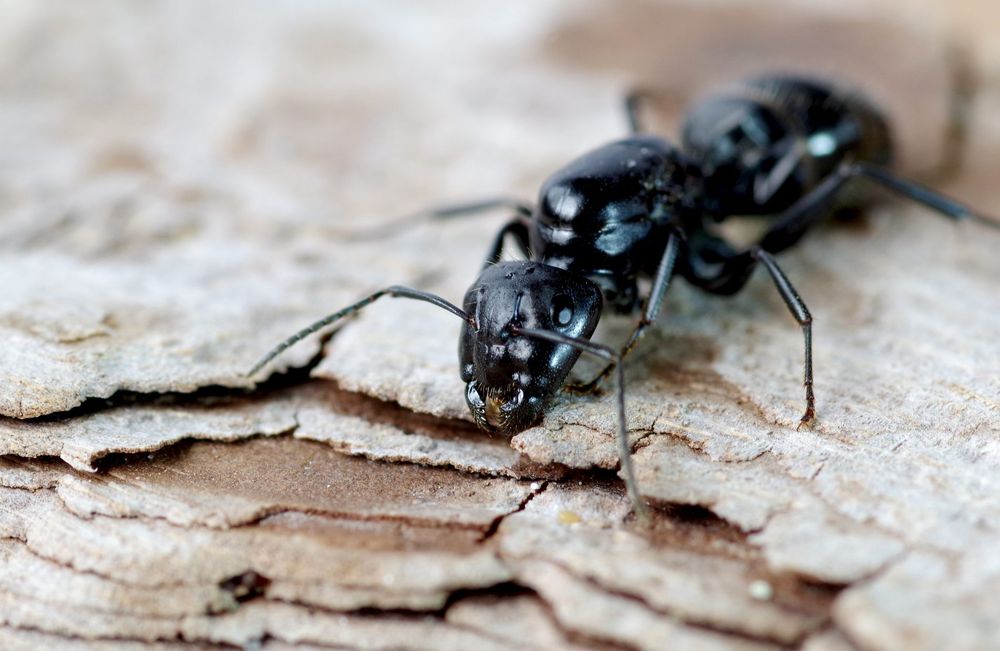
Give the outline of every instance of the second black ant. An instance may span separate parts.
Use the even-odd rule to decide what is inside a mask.
[[[681,148],[643,132],[639,117],[640,94],[631,94],[624,103],[632,135],[586,153],[553,174],[542,185],[536,207],[505,198],[428,211],[427,217],[446,218],[504,208],[515,213],[494,238],[481,272],[465,295],[461,308],[431,293],[399,286],[388,287],[323,318],[282,342],[251,369],[251,376],[292,344],[387,295],[432,303],[464,320],[459,342],[459,362],[466,400],[475,422],[485,430],[511,435],[538,421],[583,352],[605,359],[608,366],[590,382],[573,387],[586,392],[614,371],[617,377],[617,443],[627,490],[637,516],[646,514],[632,466],[626,428],[623,361],[657,317],[674,275],[707,292],[729,296],[743,288],[758,265],[765,270],[803,332],[805,407],[799,426],[815,419],[810,311],[772,256],[796,244],[808,229],[837,208],[858,201],[840,193],[853,179],[865,179],[954,220],[970,219],[997,226],[965,205],[889,172],[893,151],[888,124],[882,114],[862,97],[815,79],[772,75],[751,79],[696,103],[684,119]],[[619,350],[589,340],[604,309],[641,314],[625,345]],[[737,249],[712,227],[735,214],[764,216],[768,228],[755,244]],[[528,259],[500,261],[509,237]],[[643,275],[652,279],[648,293],[641,297],[636,280]]]

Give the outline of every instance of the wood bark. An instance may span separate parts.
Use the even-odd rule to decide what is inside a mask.
[[[0,7],[0,568],[0,647],[7,649],[727,649],[984,649],[1000,647],[1000,350],[999,233],[975,224],[954,224],[901,201],[880,203],[854,222],[823,225],[780,260],[814,314],[818,419],[812,428],[796,430],[801,408],[801,334],[763,274],[734,299],[707,297],[677,282],[658,323],[628,365],[628,421],[641,493],[656,508],[649,526],[634,521],[617,470],[613,394],[561,397],[539,425],[508,439],[483,435],[470,423],[456,366],[457,320],[420,304],[384,299],[327,336],[307,339],[252,380],[244,372],[286,334],[380,286],[409,283],[459,301],[504,215],[408,225],[376,239],[362,235],[393,217],[430,205],[494,195],[533,196],[544,177],[578,153],[623,133],[620,91],[636,83],[662,92],[648,117],[669,133],[686,98],[718,82],[766,69],[816,70],[864,89],[885,107],[894,126],[904,171],[934,182],[987,212],[1000,213],[995,152],[1000,146],[1000,89],[985,30],[966,32],[979,83],[972,89],[934,15],[968,25],[966,6],[922,10],[903,24],[886,15],[817,13],[781,4],[770,6],[536,2],[499,12],[491,3],[391,5],[88,3],[87,7],[11,1]],[[596,336],[608,342],[624,341],[630,320],[607,316]],[[961,105],[965,138],[956,140],[955,110]]]

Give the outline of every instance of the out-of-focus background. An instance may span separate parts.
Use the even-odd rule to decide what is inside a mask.
[[[1000,5],[976,1],[799,2],[547,0],[529,3],[175,2],[0,2],[0,11],[0,455],[0,647],[14,649],[416,648],[425,649],[984,649],[1000,647],[1000,516],[999,233],[977,224],[956,224],[888,196],[853,222],[823,225],[780,259],[815,317],[817,423],[801,432],[801,335],[764,276],[735,298],[706,297],[677,282],[661,320],[627,367],[629,427],[643,497],[657,508],[649,528],[634,522],[617,472],[612,395],[560,398],[540,424],[508,440],[479,433],[468,420],[455,354],[458,325],[451,316],[397,300],[377,304],[330,336],[303,341],[252,381],[244,373],[265,350],[306,323],[378,287],[403,282],[459,299],[474,277],[503,213],[357,236],[426,206],[500,195],[532,199],[545,177],[574,156],[625,133],[621,96],[629,87],[651,88],[663,99],[647,113],[656,130],[672,139],[685,104],[701,92],[745,75],[776,69],[837,78],[872,97],[892,122],[901,172],[1000,215]],[[608,317],[598,335],[610,343],[624,339],[630,320]]]

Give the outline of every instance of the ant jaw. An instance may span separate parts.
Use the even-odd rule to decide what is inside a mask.
[[[541,417],[544,401],[537,398],[527,397],[522,389],[514,383],[503,387],[487,387],[481,392],[479,383],[473,379],[466,386],[466,401],[477,425],[486,432],[512,435],[525,429]]]
[[[523,392],[519,391],[510,399],[505,399],[499,396],[488,395],[485,402],[485,419],[491,426],[497,429],[503,430],[513,414],[519,409],[523,401]]]

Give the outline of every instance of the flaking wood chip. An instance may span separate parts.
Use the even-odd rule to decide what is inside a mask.
[[[518,580],[536,587],[549,603],[569,597],[549,591],[535,573],[543,563],[571,576],[573,581],[639,602],[648,613],[702,625],[718,630],[783,644],[796,643],[823,623],[824,598],[804,599],[801,594],[783,595],[774,600],[755,599],[749,586],[761,578],[758,551],[737,537],[715,549],[705,546],[697,526],[690,526],[686,543],[683,531],[644,532],[623,530],[619,524],[629,508],[627,500],[617,492],[553,485],[531,501],[525,509],[503,520],[497,539],[503,558],[516,567]]]
[[[932,443],[909,441],[891,454],[873,452],[871,447],[847,447],[839,442],[809,443],[810,450],[825,460],[815,477],[798,478],[782,463],[787,453],[775,451],[756,460],[721,470],[709,457],[668,439],[657,439],[635,455],[640,484],[647,495],[661,501],[702,505],[747,531],[763,530],[751,540],[762,547],[774,567],[829,582],[853,582],[879,569],[908,548],[921,547],[964,556],[973,541],[1000,537],[994,524],[1000,517],[1000,505],[981,498],[1000,488],[994,476],[975,470],[993,464],[988,458],[970,459],[954,451],[949,454]],[[934,461],[934,474],[926,474],[930,457],[946,454],[951,462],[947,469]],[[867,449],[870,456],[866,458],[858,452]],[[835,551],[827,546],[839,541]]]
[[[902,648],[924,651],[945,648],[963,651],[1000,647],[1000,623],[996,615],[996,596],[1000,587],[1000,553],[995,538],[978,537],[968,541],[969,551],[960,561],[943,554],[915,551],[871,581],[849,588],[836,603],[833,613],[834,622],[848,637],[863,648],[885,649]]]
[[[92,472],[106,460],[154,452],[188,440],[234,441],[292,433],[296,438],[323,442],[344,453],[385,461],[401,461],[424,465],[449,467],[483,475],[537,479],[561,476],[562,469],[538,465],[512,449],[507,438],[488,436],[470,424],[422,416],[380,401],[340,390],[330,382],[317,382],[252,397],[233,392],[219,396],[175,396],[169,399],[135,397],[115,406],[84,411],[71,417],[50,418],[27,421],[0,417],[0,453],[22,457],[58,457],[78,470]],[[11,459],[0,464],[0,485],[29,488],[50,485],[61,475],[56,466],[44,474],[35,466]]]
[[[97,462],[108,455],[148,453],[188,439],[232,441],[258,436],[274,436],[292,431],[295,427],[295,403],[288,392],[265,400],[256,400],[236,398],[211,400],[203,402],[189,401],[178,404],[142,404],[118,406],[66,418],[26,421],[0,417],[0,454],[28,457],[58,457],[78,470],[92,473]]]
[[[34,554],[22,542],[4,541],[0,547],[3,563],[0,567],[0,593],[5,594],[8,604],[23,599],[47,603],[53,610],[69,613],[79,609],[93,609],[126,617],[174,618],[230,610],[238,605],[232,593],[221,589],[215,583],[199,583],[153,586],[136,586],[110,580],[94,574],[78,571]],[[41,625],[42,630],[54,630]]]
[[[54,487],[62,477],[66,475],[65,468],[58,463],[47,460],[36,460],[26,459],[10,456],[0,457],[0,486],[19,489],[34,490]]]
[[[857,647],[848,640],[842,633],[835,629],[829,629],[812,636],[805,641],[802,647],[802,651],[857,651]]]
[[[736,637],[686,626],[682,622],[652,610],[642,603],[596,588],[584,580],[576,577],[558,565],[541,561],[528,561],[523,568],[528,583],[552,606],[554,615],[562,627],[582,636],[615,641],[633,648],[652,651],[668,648],[690,648],[708,651],[777,651],[781,646],[749,641]]]
[[[228,613],[194,615],[179,619],[135,616],[122,617],[117,613],[82,607],[71,611],[52,609],[50,605],[37,599],[0,593],[0,604],[3,608],[2,622],[15,627],[86,640],[98,641],[120,639],[151,642],[171,640],[179,638],[193,642],[232,645],[243,647],[256,645],[268,637],[290,643],[315,643],[325,647],[349,645],[364,648],[403,648],[459,651],[472,648],[494,651],[513,651],[516,647],[497,642],[486,636],[422,617],[399,615],[376,616],[327,612],[279,602],[254,601]]]
[[[83,261],[51,252],[5,254],[0,261],[0,285],[11,288],[0,297],[0,347],[4,361],[0,374],[0,415],[21,419],[68,411],[92,398],[107,398],[121,391],[144,393],[191,392],[206,386],[249,387],[252,382],[244,376],[254,361],[276,342],[308,320],[316,309],[308,302],[335,303],[348,300],[361,289],[339,281],[334,269],[315,270],[316,278],[294,268],[284,273],[264,273],[254,265],[264,255],[241,254],[241,260],[229,260],[227,264],[244,266],[237,273],[222,270],[217,254],[221,247],[218,241],[204,240],[189,245],[158,264],[153,261]],[[319,341],[314,339],[289,352],[276,366],[302,366],[319,351]],[[334,282],[320,284],[318,276],[333,277]],[[286,303],[275,302],[284,295]]]
[[[831,584],[851,584],[874,574],[905,552],[905,546],[899,538],[887,534],[874,527],[852,521],[829,510],[811,506],[806,508],[796,508],[774,515],[762,533],[751,536],[750,541],[763,548],[769,567],[776,572],[793,572],[811,580]]]
[[[233,445],[202,443],[168,451],[151,459],[116,467],[96,477],[67,477],[60,481],[56,492],[71,511],[84,518],[93,515],[164,520],[179,527],[202,526],[224,529],[256,522],[269,515],[286,512],[311,513],[358,520],[391,520],[426,526],[458,527],[486,531],[494,520],[514,510],[532,494],[532,483],[504,478],[481,478],[447,469],[429,468],[411,464],[386,464],[343,455],[322,444],[288,438],[256,439]]]
[[[462,599],[452,604],[446,613],[446,621],[457,626],[478,631],[519,648],[527,648],[539,651],[581,651],[589,647],[579,646],[569,641],[565,633],[557,627],[543,601],[534,595],[524,595],[502,598],[490,596],[475,596]]]
[[[87,640],[27,629],[21,629],[8,626],[0,626],[0,646],[10,651],[211,651],[222,650],[220,646],[205,644],[190,644],[178,642],[147,643],[135,641],[105,639],[99,640]]]
[[[534,478],[553,475],[551,469],[546,470],[530,462],[511,448],[506,438],[488,435],[469,423],[420,415],[397,406],[332,388],[328,382],[321,382],[301,403],[296,415],[298,426],[293,434],[297,438],[323,442],[342,452],[382,461],[415,463],[426,466],[446,466],[482,475]]]
[[[79,636],[136,637],[144,617],[166,621],[155,636],[177,618],[228,612],[246,598],[259,597],[345,612],[371,608],[437,612],[456,590],[486,588],[509,581],[510,574],[491,548],[478,544],[494,520],[517,508],[532,487],[512,480],[494,479],[483,482],[453,471],[384,464],[346,457],[317,444],[286,439],[253,441],[245,449],[201,443],[175,452],[173,458],[120,467],[111,479],[84,475],[61,478],[57,491],[5,489],[0,514],[0,534],[13,541],[3,544],[0,589],[11,606],[6,622],[52,632]],[[60,628],[78,610],[99,612],[90,633]],[[256,500],[259,512],[275,511],[252,526],[238,517]],[[213,508],[207,500],[211,485],[240,500],[218,499]],[[413,495],[419,504],[437,504],[436,518],[428,523],[426,510],[414,509]],[[113,614],[127,615],[136,628],[116,629]],[[117,540],[112,556],[92,553],[107,540]],[[57,616],[45,621],[42,603],[50,604]],[[359,480],[358,471],[366,472],[370,482]],[[183,527],[163,521],[181,519]]]

